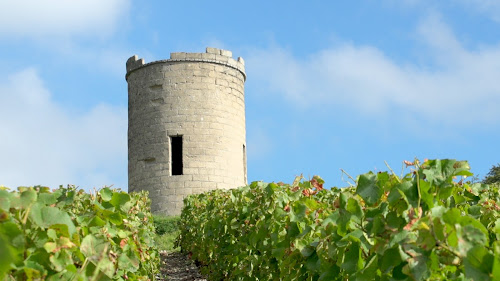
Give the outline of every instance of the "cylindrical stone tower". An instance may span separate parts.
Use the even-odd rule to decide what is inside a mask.
[[[129,191],[148,190],[152,203],[152,212],[170,215],[180,214],[184,197],[189,194],[198,193],[217,188],[221,189],[234,188],[245,185],[247,180],[244,84],[246,77],[243,58],[233,59],[230,51],[211,48],[207,48],[205,53],[170,53],[170,59],[151,62],[146,64],[135,55],[126,62],[128,89],[128,167]]]

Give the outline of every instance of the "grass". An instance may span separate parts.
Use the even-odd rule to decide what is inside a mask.
[[[162,251],[173,252],[181,250],[174,246],[176,240],[180,232],[178,225],[180,218],[179,216],[171,216],[153,215],[153,219],[155,227],[155,240],[157,244],[158,250]]]

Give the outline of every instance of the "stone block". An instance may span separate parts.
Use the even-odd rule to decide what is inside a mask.
[[[220,51],[220,55],[230,57],[232,57],[232,52],[228,50],[225,50],[221,49]]]
[[[176,195],[188,195],[193,194],[193,189],[191,188],[185,188],[187,187],[180,189],[177,190]]]
[[[227,56],[220,55],[216,55],[216,61],[217,61],[221,62],[226,63],[228,62],[230,58]]]
[[[186,53],[185,58],[188,59],[202,59],[202,54],[200,53]],[[189,64],[191,65],[187,65],[190,66],[194,66],[193,64]]]
[[[208,60],[215,60],[216,58],[216,56],[215,55],[219,53],[215,53],[215,52],[213,53],[202,53],[201,55],[201,59]]]
[[[134,69],[139,67],[140,66],[144,65],[144,59],[139,59],[137,55],[134,55],[127,60],[126,65],[126,71],[128,72]]]
[[[170,55],[170,59],[186,59],[186,53],[184,52],[174,52],[176,53],[171,53]]]
[[[206,49],[206,53],[211,54],[220,54],[220,49],[216,48],[208,47]]]

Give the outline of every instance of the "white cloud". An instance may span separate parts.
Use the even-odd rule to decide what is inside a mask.
[[[426,10],[440,10],[444,13],[448,6],[456,7],[457,5],[461,8],[466,10],[467,12],[478,13],[486,15],[492,19],[492,20],[500,23],[500,1],[496,0],[451,0],[445,1],[423,0],[384,0],[384,2],[393,6],[400,7],[404,7],[408,9],[414,9],[418,7],[423,8]]]
[[[22,185],[46,185],[54,188],[61,184],[75,184],[87,189],[113,184],[126,190],[126,183],[122,181],[126,176],[127,142],[126,138],[127,122],[126,109],[101,104],[82,114],[77,114],[55,102],[35,69],[30,68],[9,76],[0,83],[0,111],[2,115],[0,119],[0,185],[15,187]]]
[[[130,0],[73,0],[69,1],[65,0],[8,0],[2,2],[2,9],[0,9],[0,34],[7,34],[22,37],[33,37],[40,38],[46,36],[65,36],[80,35],[84,34],[89,35],[106,35],[115,30],[118,22],[120,18],[127,14],[130,8]]]
[[[351,44],[338,45],[313,54],[302,60],[295,57],[287,50],[277,47],[264,50],[256,50],[246,59],[248,76],[264,85],[268,85],[273,92],[278,93],[299,106],[314,106],[329,107],[333,110],[355,110],[349,112],[369,116],[388,116],[389,112],[397,112],[402,116],[389,116],[407,120],[422,120],[428,123],[451,125],[455,128],[462,125],[466,127],[499,123],[500,87],[498,80],[500,76],[500,46],[483,47],[478,51],[468,51],[460,43],[449,28],[435,15],[424,20],[417,30],[417,34],[428,48],[427,53],[433,67],[416,64],[401,64],[391,59],[378,49],[371,46],[358,46]]]
[[[80,66],[90,71],[98,70],[99,71],[106,74],[112,74],[116,76],[124,77],[126,71],[125,68],[125,64],[127,59],[134,54],[134,52],[117,46],[94,46],[90,47],[85,45],[77,44],[73,42],[68,41],[64,42],[59,42],[59,44],[52,46],[51,51],[57,54],[58,57],[63,59],[66,61],[71,60],[71,66]],[[148,54],[147,50],[143,52],[138,52],[141,54]]]
[[[488,15],[495,21],[496,21],[500,23],[500,1],[496,0],[461,0],[462,3],[464,3],[465,7],[469,9],[471,8]]]

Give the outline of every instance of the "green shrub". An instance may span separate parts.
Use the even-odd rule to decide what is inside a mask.
[[[155,247],[153,219],[149,209],[150,202],[145,192],[128,194],[122,191],[104,188],[93,194],[88,194],[73,187],[56,189],[52,193],[48,187],[19,187],[17,191],[10,191],[5,188],[0,188],[0,245],[1,253],[0,280],[15,280],[153,280],[158,270],[159,256]]]
[[[179,249],[175,244],[180,232],[179,229],[180,216],[171,216],[153,215],[154,222],[156,235],[155,234],[155,239],[158,250],[161,250],[169,252],[176,251]]]
[[[157,215],[153,215],[153,219],[155,228],[155,233],[159,235],[160,235],[178,232],[179,228],[180,216],[169,216]]]
[[[181,232],[179,241],[182,251],[189,253],[202,267],[202,272],[210,276],[211,280],[467,280],[500,280],[500,191],[498,185],[470,184],[463,181],[463,177],[472,175],[467,162],[451,160],[430,160],[423,163],[406,163],[414,168],[411,172],[401,177],[387,172],[367,173],[357,177],[356,186],[351,188],[324,190],[321,178],[315,177],[309,181],[297,179],[292,185],[256,182],[244,187],[232,190],[216,190],[186,197],[181,216]]]

